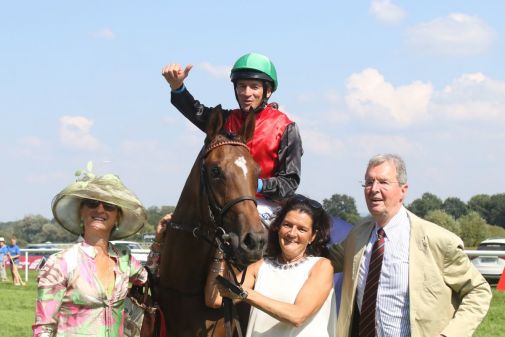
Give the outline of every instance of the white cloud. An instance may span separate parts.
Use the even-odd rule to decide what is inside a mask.
[[[429,119],[428,110],[427,108],[433,91],[432,85],[416,81],[411,84],[403,86],[395,87],[390,83],[385,81],[384,77],[376,69],[368,68],[359,73],[354,74],[349,77],[347,81],[347,87],[346,102],[351,112],[364,119],[370,119],[385,126],[398,127],[405,127],[415,123]]]
[[[470,73],[464,74],[445,87],[434,96],[432,105],[430,109],[439,113],[452,120],[489,121],[505,121],[505,81],[500,81],[491,79],[481,73]]]
[[[444,87],[440,90],[434,90],[431,84],[417,81],[405,86],[395,86],[385,80],[383,75],[375,69],[368,68],[359,73],[355,73],[348,78],[347,85],[346,101],[350,113],[362,119],[368,120],[386,126],[401,128],[433,120],[446,119],[458,121],[504,122],[505,118],[505,81],[491,79],[481,72],[463,74]]]
[[[302,136],[303,138],[303,143],[304,151],[316,154],[325,157],[337,157],[343,153],[345,149],[345,147],[342,141],[338,139],[333,138],[321,132],[308,128],[304,128]]]
[[[373,15],[376,19],[382,22],[389,23],[395,23],[400,21],[404,18],[406,14],[404,10],[398,6],[394,4],[389,0],[372,0],[369,9],[369,13]]]
[[[420,51],[435,54],[452,56],[457,55],[473,55],[482,53],[489,49],[492,44],[494,37],[494,31],[490,26],[478,17],[459,13],[452,13],[445,17],[437,18],[429,22],[419,24],[410,29],[407,34],[407,43],[411,46]]]
[[[230,75],[231,67],[229,66],[217,66],[212,64],[208,62],[203,62],[198,65],[198,67],[202,68],[205,72],[209,73],[212,76],[216,78],[223,78],[228,79]]]
[[[423,152],[423,146],[403,136],[368,134],[363,134],[352,139],[352,143],[354,144],[353,148],[360,152],[362,156],[370,157],[379,153],[396,153],[404,157],[408,155]]]
[[[96,39],[103,39],[110,40],[115,39],[116,35],[110,28],[104,28],[100,30],[92,33],[92,37]]]
[[[299,111],[303,111],[306,118],[307,119],[302,122],[315,124],[321,120],[329,121],[338,124],[342,124],[348,122],[350,118],[349,114],[345,108],[345,101],[340,93],[335,89],[331,89],[321,92],[307,92],[296,96],[297,106],[296,106]],[[281,110],[282,111],[288,111],[291,119],[298,123],[297,116],[290,112],[292,110]]]
[[[64,116],[60,118],[60,140],[64,145],[75,148],[92,150],[99,148],[99,143],[97,139],[90,134],[90,130],[93,124],[93,121],[81,116]]]

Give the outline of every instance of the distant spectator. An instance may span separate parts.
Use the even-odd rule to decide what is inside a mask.
[[[5,282],[7,281],[7,277],[5,267],[5,263],[4,259],[6,254],[7,254],[7,248],[5,244],[5,239],[2,237],[0,237],[0,278],[1,282]]]
[[[14,236],[12,236],[11,239],[11,244],[7,246],[7,252],[12,260],[12,262],[18,266],[19,264],[20,249],[18,245],[17,244],[17,238]]]
[[[7,246],[7,259],[9,260],[11,268],[11,272],[13,283],[15,286],[24,285],[24,284],[18,272],[19,264],[20,249],[18,245],[17,244],[17,240],[15,236],[11,236],[11,244]]]

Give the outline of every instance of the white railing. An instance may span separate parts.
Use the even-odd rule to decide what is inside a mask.
[[[61,248],[43,249],[39,248],[35,248],[31,249],[21,249],[21,252],[25,254],[25,281],[28,281],[28,276],[29,266],[28,259],[29,253],[40,253],[34,255],[40,255],[46,253],[53,253],[58,252],[62,250]],[[505,251],[479,250],[465,250],[465,252],[469,257],[484,256],[492,256],[505,257]],[[132,254],[135,258],[141,262],[145,263],[147,260],[147,256],[151,250],[148,249],[131,249]]]

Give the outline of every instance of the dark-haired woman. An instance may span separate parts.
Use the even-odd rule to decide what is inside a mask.
[[[300,195],[296,195],[287,201],[278,213],[269,230],[269,239],[266,257],[248,266],[243,287],[244,292],[241,297],[219,284],[215,279],[217,274],[226,275],[227,270],[218,252],[210,269],[205,295],[207,306],[220,307],[222,302],[222,296],[249,303],[252,307],[246,336],[278,337],[297,336],[335,336],[336,310],[333,288],[333,270],[330,261],[321,255],[326,255],[326,246],[329,241],[330,222],[329,217],[318,202]]]

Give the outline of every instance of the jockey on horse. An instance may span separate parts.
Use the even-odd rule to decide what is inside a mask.
[[[269,98],[278,86],[276,70],[270,59],[263,55],[255,53],[249,53],[239,58],[235,63],[231,71],[230,78],[233,83],[235,96],[239,105],[239,109],[229,110],[223,110],[225,121],[225,131],[232,133],[237,133],[244,121],[246,113],[252,109],[255,113],[256,119],[256,124],[253,138],[246,143],[254,159],[261,166],[261,173],[257,185],[258,209],[264,223],[269,224],[273,211],[276,207],[275,200],[283,199],[293,194],[300,183],[302,147],[301,139],[297,125],[278,109],[278,103],[268,103]],[[204,132],[208,117],[212,108],[202,104],[192,96],[183,83],[193,66],[188,64],[184,69],[178,64],[168,64],[162,69],[162,74],[171,87],[171,102],[178,110],[196,126]]]

